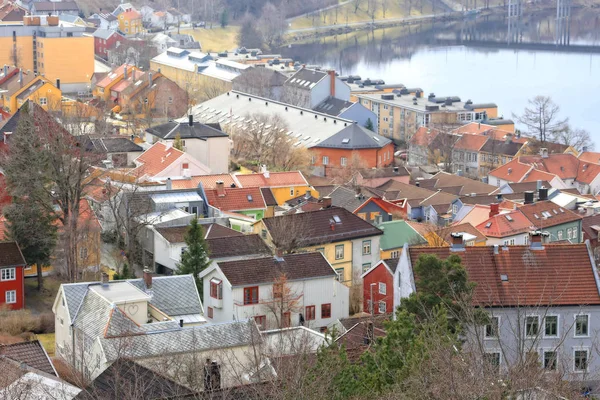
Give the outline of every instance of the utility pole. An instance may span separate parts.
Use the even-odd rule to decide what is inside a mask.
[[[375,284],[377,283],[371,283],[370,286],[370,313],[373,318],[374,313],[374,309],[373,292],[373,286],[377,285]]]

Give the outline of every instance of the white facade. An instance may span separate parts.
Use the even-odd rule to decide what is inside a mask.
[[[214,323],[235,320],[241,320],[264,316],[266,322],[262,329],[276,329],[281,316],[277,315],[278,306],[273,304],[280,299],[274,299],[273,292],[273,283],[268,283],[257,285],[251,284],[246,287],[258,287],[258,304],[244,305],[244,287],[240,286],[232,287],[216,264],[203,278],[205,307],[205,315],[209,321]],[[342,318],[347,318],[349,314],[349,288],[342,284],[334,276],[286,282],[289,288],[289,298],[295,299],[292,305],[284,309],[289,310],[291,326],[299,326],[301,313],[304,319],[304,326],[316,330],[329,325]],[[222,299],[211,297],[211,280],[222,282]],[[322,306],[329,304],[331,312],[330,317],[322,317]],[[314,306],[314,319],[307,319],[307,307]],[[214,317],[209,319],[210,311]]]
[[[222,137],[213,137],[204,139],[182,139],[183,151],[210,168],[210,173],[214,174],[229,173],[229,159],[231,144],[229,137],[224,136]],[[173,144],[174,139],[163,140],[146,132],[146,141],[152,144],[156,138],[160,142]],[[205,175],[208,173],[202,173],[196,174],[194,173],[190,176]]]
[[[508,245],[529,245],[529,232],[528,232],[518,234],[504,237],[500,238],[491,237],[487,237],[486,244],[487,246],[493,245],[497,245],[501,246]]]
[[[359,279],[363,272],[367,270],[380,261],[380,240],[381,236],[372,236],[364,238],[356,239],[352,240],[352,279]],[[370,246],[370,251],[367,252],[367,245]]]

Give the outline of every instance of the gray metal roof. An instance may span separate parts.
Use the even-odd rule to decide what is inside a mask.
[[[346,127],[342,130],[325,140],[317,144],[315,147],[339,148],[348,149],[375,148],[381,148],[390,143],[392,141],[354,123]]]
[[[116,31],[107,29],[97,29],[93,34],[93,36],[98,38],[106,40],[110,38],[113,34],[119,34]]]
[[[327,72],[319,71],[312,69],[303,68],[299,70],[287,80],[284,84],[284,86],[290,86],[302,89],[309,90],[313,88],[317,83],[327,76]]]
[[[316,111],[322,112],[333,116],[337,116],[355,104],[358,104],[348,101],[347,101],[333,97],[330,97],[312,109]]]
[[[127,346],[124,346],[120,339],[100,338],[100,342],[109,363],[120,357],[135,358],[145,358],[168,355],[244,346],[262,341],[260,333],[253,321],[234,321],[220,324],[208,324],[186,328],[181,328],[149,334],[134,335],[127,338]]]
[[[174,276],[153,277],[152,294],[151,304],[168,315],[174,317],[181,315],[202,313],[202,307],[197,289],[192,275],[178,275]],[[79,324],[85,321],[83,326],[88,326],[87,322],[89,318],[93,318],[92,325],[100,323],[104,329],[108,321],[108,313],[111,306],[107,301],[92,291],[87,291],[90,285],[98,286],[98,283],[76,283],[62,285],[67,308],[72,322]],[[139,289],[145,290],[143,279],[135,279],[127,281]],[[97,329],[93,325],[92,330]]]
[[[356,191],[343,186],[339,186],[328,195],[331,197],[333,206],[341,207],[351,212],[353,212],[366,201],[371,197],[369,196],[357,196]]]

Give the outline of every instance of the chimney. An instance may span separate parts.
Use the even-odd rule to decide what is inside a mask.
[[[128,76],[127,71],[127,65],[125,65],[124,68],[124,80],[127,80],[127,74]]]
[[[460,169],[458,169],[456,173],[457,176],[463,176],[463,171]]]
[[[101,282],[102,286],[107,286],[109,281],[109,277],[107,273],[103,272],[101,274]]]
[[[183,327],[184,323],[184,321],[185,320],[181,319],[179,321],[179,326],[182,327]]]
[[[331,97],[335,97],[335,95],[336,75],[334,70],[329,70],[328,73],[330,77],[330,95]]]
[[[60,79],[57,78],[56,81],[56,88],[60,90]]]
[[[505,142],[507,143],[511,143],[512,141],[512,134],[506,134],[505,138]]]
[[[493,203],[491,204],[490,205],[490,209],[489,216],[490,218],[494,216],[499,214],[499,204],[497,203]]]
[[[540,151],[540,156],[543,158],[548,158],[548,149],[546,148],[541,148]]]
[[[460,250],[464,250],[464,245],[463,236],[461,233],[457,233],[453,232],[452,234],[451,232],[451,250],[454,251]]]
[[[172,190],[172,181],[170,177],[168,179],[167,177],[166,184],[166,190]]]
[[[7,76],[8,72],[8,65],[5,64],[4,67],[4,76]]]
[[[532,191],[525,191],[524,194],[524,204],[530,204],[534,203],[534,192]]]
[[[548,200],[548,188],[542,187],[538,189],[538,199],[539,201],[543,201]]]
[[[542,232],[538,231],[533,231],[531,232],[530,233],[530,240],[531,244],[530,248],[533,249],[541,249],[543,248],[542,243]]]
[[[329,208],[330,208],[332,204],[332,200],[331,197],[326,196],[322,198],[322,205],[324,209]]]
[[[269,179],[270,177],[270,173],[266,168],[266,166],[263,173],[263,175],[265,179]]]
[[[152,86],[152,79],[153,78],[152,74],[153,76],[152,72],[148,72],[148,82],[149,86]]]
[[[23,72],[21,68],[19,71],[19,79],[18,81],[21,85],[23,82]]]
[[[536,188],[538,191],[541,187],[542,189],[542,180],[537,180],[536,184]]]
[[[190,127],[192,127],[194,123],[193,116],[191,113],[189,116],[188,114],[188,123]]]
[[[143,278],[146,290],[147,289],[148,290],[152,289],[152,273],[149,268],[145,268],[143,271]]]
[[[499,203],[503,201],[503,195],[500,193],[496,195],[497,202]]]
[[[218,180],[220,181],[216,181],[216,186],[215,186],[217,193],[217,194],[219,197],[223,197],[225,196],[224,183],[222,180]]]
[[[420,187],[420,182],[418,181],[416,181],[415,184],[416,187]]]
[[[399,172],[399,167],[393,167],[393,172],[396,174],[400,173]]]

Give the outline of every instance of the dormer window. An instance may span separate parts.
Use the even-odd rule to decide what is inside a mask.
[[[222,299],[223,287],[222,281],[218,279],[213,278],[210,282],[210,296],[216,299]]]

